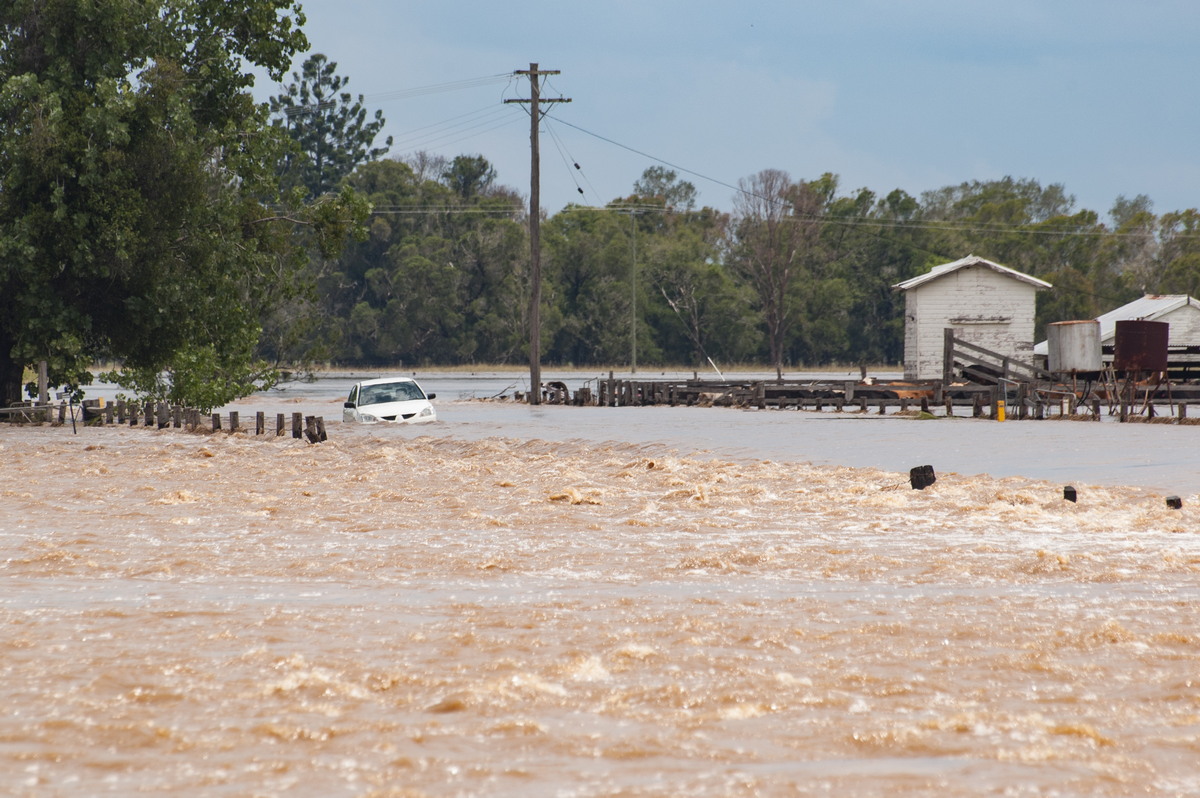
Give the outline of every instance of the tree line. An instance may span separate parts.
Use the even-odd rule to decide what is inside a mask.
[[[599,208],[571,205],[543,219],[543,362],[555,366],[760,364],[783,370],[852,363],[895,364],[903,359],[903,298],[891,286],[968,254],[978,254],[1052,283],[1037,301],[1038,336],[1049,322],[1094,317],[1144,293],[1197,293],[1200,276],[1196,210],[1155,214],[1147,197],[1119,198],[1103,223],[1095,210],[1079,210],[1063,186],[1024,178],[969,182],[913,196],[898,188],[882,196],[866,188],[844,191],[834,173],[799,181],[780,170],[768,169],[741,180],[731,213],[695,205],[695,188],[668,168],[649,167],[628,195]],[[376,367],[526,362],[528,267],[527,214],[516,191],[495,185],[487,162],[477,154],[447,161],[422,155],[362,163],[344,181],[373,206],[366,240],[349,243],[337,257],[314,264],[315,322],[297,348],[270,351],[282,363],[312,354],[328,362]]]
[[[52,384],[80,391],[98,360],[118,364],[109,375],[135,394],[211,408],[274,382],[282,369],[318,363],[379,367],[528,362],[529,213],[519,192],[500,184],[483,154],[390,156],[381,111],[370,112],[325,55],[308,55],[281,94],[261,104],[250,95],[256,69],[281,82],[295,57],[309,48],[295,0],[12,0],[0,6],[0,396],[7,405],[29,394],[27,367],[46,360]],[[892,285],[973,252],[1054,284],[1038,296],[1037,323],[1091,318],[1143,293],[1200,293],[1200,211],[1155,212],[1147,196],[1119,197],[1105,215],[1077,207],[1063,185],[1014,178],[966,182],[919,194],[844,187],[832,172],[803,179],[769,168],[740,180],[729,211],[697,206],[695,187],[669,168],[650,165],[625,195],[598,207],[570,205],[542,219],[541,352],[547,366],[762,364],[782,371],[841,363],[898,363],[902,357],[903,301]]]

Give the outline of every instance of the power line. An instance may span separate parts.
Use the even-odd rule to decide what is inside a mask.
[[[498,74],[400,90],[364,95],[364,99],[370,99],[377,102],[382,102],[432,94],[465,90],[494,84],[511,82],[513,76],[509,73],[498,73]]]
[[[493,108],[480,110],[453,119],[473,118],[468,121],[451,124],[452,120],[427,126],[411,133],[416,133],[420,130],[428,130],[425,135],[410,135],[401,139],[393,145],[400,149],[418,149],[435,146],[448,146],[519,122],[502,110]]]

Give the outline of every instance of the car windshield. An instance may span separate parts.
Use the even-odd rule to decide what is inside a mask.
[[[370,405],[401,401],[425,399],[424,395],[419,387],[414,382],[400,382],[372,385],[365,385],[361,387],[359,405]]]

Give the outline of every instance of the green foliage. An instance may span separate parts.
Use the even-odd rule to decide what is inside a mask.
[[[646,169],[639,180],[634,185],[634,194],[648,201],[659,201],[669,208],[679,211],[693,211],[696,200],[696,189],[692,183],[678,179],[676,171],[659,166],[653,166]]]
[[[361,165],[345,183],[375,208],[363,239],[345,249],[318,282],[325,317],[315,337],[334,342],[333,358],[342,361],[376,365],[407,363],[462,363],[478,359],[505,363],[520,353],[524,338],[524,277],[527,242],[521,222],[523,208],[515,196],[493,186],[494,170],[483,158],[463,156],[429,171],[433,176],[421,178],[409,164],[387,159]]]
[[[265,373],[252,355],[264,309],[293,293],[292,276],[306,258],[295,230],[302,224],[312,245],[332,249],[366,207],[344,195],[310,208],[278,195],[275,174],[286,142],[248,93],[256,66],[279,78],[295,52],[308,46],[299,28],[304,19],[291,0],[16,0],[0,6],[0,210],[0,381],[6,402],[19,397],[22,366],[47,359],[52,383],[74,387],[89,382],[88,364],[99,358],[117,360],[139,389],[158,391],[149,375],[169,374],[172,396],[196,405],[251,388]]]
[[[467,201],[478,195],[483,194],[492,186],[496,177],[495,170],[486,159],[479,155],[473,156],[460,155],[453,160],[443,173],[443,178],[449,186],[462,200]]]
[[[132,391],[140,400],[192,407],[206,413],[235,399],[272,386],[280,379],[278,371],[248,357],[254,342],[251,338],[237,349],[238,357],[233,358],[211,345],[194,346],[178,354],[167,369],[159,371],[151,367],[137,367],[103,373],[101,379]]]
[[[337,63],[317,52],[305,60],[299,73],[293,73],[293,82],[287,86],[284,93],[270,99],[270,108],[275,117],[274,124],[285,129],[297,148],[281,162],[284,183],[286,187],[303,186],[313,198],[336,190],[341,181],[360,164],[383,157],[393,142],[389,136],[383,147],[373,147],[375,140],[386,123],[381,111],[377,109],[369,121],[362,94],[355,99],[345,88],[349,79],[336,74]]]
[[[689,364],[698,369],[730,362],[767,362],[779,370],[848,362],[898,364],[903,356],[905,298],[892,287],[941,263],[976,253],[1042,278],[1056,287],[1038,296],[1038,331],[1049,321],[1093,317],[1146,291],[1200,291],[1200,217],[1195,210],[1154,216],[1148,198],[1118,199],[1110,215],[1117,227],[1108,227],[1093,210],[1076,210],[1062,186],[1015,179],[965,183],[915,197],[898,188],[882,196],[866,188],[844,191],[833,173],[798,182],[776,169],[745,180],[737,214],[691,209],[694,190],[668,169],[647,169],[631,194],[602,208],[567,207],[543,223],[542,351],[545,363],[578,366],[629,363],[635,351],[639,363]],[[519,196],[495,183],[490,165],[478,156],[443,157],[419,153],[404,160],[363,164],[346,181],[374,205],[366,239],[344,250],[320,284],[327,318],[316,337],[332,343],[335,360],[358,364],[525,362],[528,242]]]

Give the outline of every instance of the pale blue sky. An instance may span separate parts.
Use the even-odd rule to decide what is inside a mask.
[[[383,109],[395,155],[422,149],[442,155],[481,154],[497,167],[499,181],[529,194],[529,124],[521,105],[502,105],[503,98],[529,97],[528,80],[500,78],[464,89],[415,94],[406,91],[511,73],[537,61],[541,69],[558,69],[542,96],[566,96],[573,102],[554,107],[542,133],[542,205],[553,214],[571,201],[597,205],[628,194],[644,169],[658,162],[588,134],[592,133],[699,174],[680,173],[696,185],[701,203],[729,210],[737,181],[767,167],[787,170],[796,180],[836,172],[844,192],[864,186],[881,195],[899,187],[913,194],[965,181],[1015,177],[1062,183],[1082,207],[1106,214],[1116,196],[1149,195],[1157,213],[1200,206],[1200,3],[1187,1],[1007,0],[1001,3],[958,0],[842,0],[838,2],[697,0],[543,1],[508,4],[489,0],[303,0],[312,51],[326,54],[372,108]],[[276,93],[274,84],[259,82],[260,96]]]

